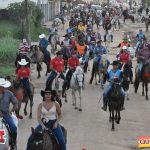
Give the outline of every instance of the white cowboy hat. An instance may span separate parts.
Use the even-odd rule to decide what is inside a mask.
[[[22,66],[24,66],[28,64],[29,62],[26,61],[26,59],[20,59],[22,60],[17,62]]]
[[[23,42],[24,43],[28,42],[27,41],[24,37]]]
[[[123,50],[127,50],[127,47],[125,46],[122,47]]]
[[[40,34],[42,35],[39,35],[40,40],[41,39],[46,37],[46,35],[44,34]]]
[[[8,81],[3,78],[0,78],[0,87],[2,87],[7,88],[11,86],[11,82]]]

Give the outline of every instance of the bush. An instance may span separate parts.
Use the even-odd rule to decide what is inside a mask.
[[[9,34],[8,32],[7,36],[0,39],[0,46],[1,44],[0,49],[0,63],[8,63],[6,64],[10,63],[14,63],[14,61],[16,57],[16,55],[19,45],[18,41],[14,40]]]

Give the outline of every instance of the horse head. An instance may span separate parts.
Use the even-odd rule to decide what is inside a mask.
[[[130,73],[129,74],[130,65],[128,64],[124,64],[123,69],[123,80],[128,81],[129,81]]]
[[[111,95],[113,97],[120,97],[121,93],[121,83],[119,79],[118,78],[114,78],[112,82],[112,86]]]
[[[83,86],[83,71],[81,67],[79,65],[76,69],[75,73],[74,73],[76,78],[76,82],[80,88],[81,87]]]
[[[31,128],[33,138],[32,145],[32,150],[36,149],[37,150],[42,150],[43,149],[43,145],[44,141],[43,140],[43,132],[41,131],[37,131],[39,132],[34,131],[33,127],[32,130]]]

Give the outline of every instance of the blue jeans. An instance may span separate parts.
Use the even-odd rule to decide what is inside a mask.
[[[109,91],[111,90],[112,86],[110,83],[104,90],[103,97],[103,104],[106,104],[107,102],[107,98],[106,98],[108,94]],[[125,93],[122,87],[121,90],[121,94],[124,98],[125,97]]]
[[[138,63],[138,74],[140,80],[141,78],[141,72],[143,67],[143,63],[139,62],[141,63]]]
[[[31,101],[33,100],[32,93],[30,88],[30,84],[28,78],[23,78],[25,79],[21,79],[21,83],[22,83],[25,89],[25,91],[26,91],[28,96]]]
[[[50,89],[51,91],[52,87],[52,83],[55,78],[56,78],[57,74],[55,71],[51,71],[50,75],[49,76],[46,81],[46,88]]]
[[[106,42],[106,37],[108,33],[108,31],[106,31],[104,37],[104,42]],[[113,41],[113,35],[111,33],[111,41]]]
[[[11,116],[7,115],[4,115],[3,117],[4,121],[8,124],[11,131],[12,136],[13,135],[17,135],[17,128]]]
[[[66,150],[66,146],[63,133],[59,124],[58,124],[57,128],[53,129],[54,134],[56,137],[60,145],[60,150]],[[33,137],[31,134],[28,140],[27,145],[27,146],[26,150],[31,150],[31,146],[33,138]],[[49,122],[45,125],[48,127],[52,127],[56,120],[49,120]],[[42,130],[42,126],[40,125],[38,125],[35,129],[34,131],[36,132],[40,132],[38,131]]]

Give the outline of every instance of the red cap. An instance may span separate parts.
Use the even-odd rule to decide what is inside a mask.
[[[71,51],[73,52],[70,54],[74,55],[78,53],[76,51]]]

